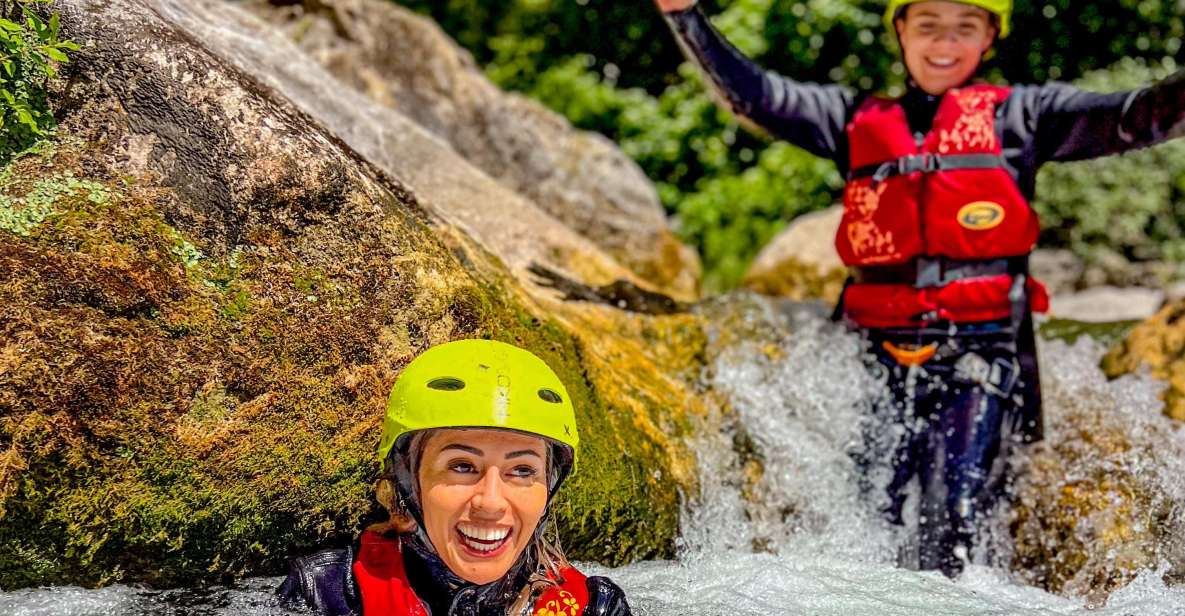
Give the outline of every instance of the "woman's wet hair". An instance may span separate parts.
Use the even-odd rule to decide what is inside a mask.
[[[429,429],[414,433],[404,448],[407,453],[401,453],[399,447],[393,447],[374,486],[376,500],[389,513],[387,522],[374,525],[369,529],[378,532],[392,531],[401,534],[409,534],[418,530],[416,519],[399,493],[395,469],[397,464],[402,464],[401,457],[409,461],[408,467],[416,481],[415,488],[417,499],[419,495],[418,481],[420,464],[426,443],[437,430]],[[558,533],[550,505],[551,492],[548,507],[523,555],[536,564],[536,569],[533,573],[532,585],[538,583],[553,584],[562,579],[561,572],[571,566],[560,545]],[[546,458],[546,474],[549,490],[559,482],[561,470],[556,462],[559,458],[557,451],[561,446],[548,441],[548,454]]]

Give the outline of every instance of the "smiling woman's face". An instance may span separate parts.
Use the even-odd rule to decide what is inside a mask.
[[[509,431],[485,429],[443,429],[430,434],[424,445],[418,475],[425,530],[437,553],[453,573],[466,580],[478,584],[487,584],[503,576],[527,546],[546,508],[548,497],[546,465],[547,447],[542,438]]]
[[[984,55],[994,43],[996,32],[990,13],[982,8],[943,0],[932,0],[909,5],[904,17],[895,21],[906,64],[911,76],[923,90],[932,95],[939,95],[966,82],[976,71]]]

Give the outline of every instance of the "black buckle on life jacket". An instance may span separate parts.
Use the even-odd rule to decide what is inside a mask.
[[[942,155],[926,153],[903,156],[899,158],[850,170],[848,174],[849,181],[866,177],[872,177],[874,186],[895,175],[906,175],[918,172],[928,173],[953,170],[1007,168],[1007,161],[1003,156],[989,153],[954,154]]]
[[[880,164],[872,176],[872,185],[876,186],[890,177],[897,175],[907,175],[918,172],[930,173],[940,169],[940,157],[930,153],[925,153],[914,155],[908,155]]]

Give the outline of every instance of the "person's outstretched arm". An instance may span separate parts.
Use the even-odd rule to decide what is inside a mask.
[[[1050,84],[1035,90],[1030,105],[1036,119],[1035,142],[1038,162],[1079,160],[1120,153],[1153,145],[1185,135],[1185,69],[1160,82],[1138,90],[1109,94],[1087,92],[1066,84]]]
[[[854,103],[854,94],[842,86],[801,83],[765,70],[730,45],[714,28],[693,0],[656,0],[687,55],[701,67],[711,83],[737,115],[749,120],[773,134],[816,155],[835,160],[842,165],[846,165],[846,141],[843,135],[849,112]]]

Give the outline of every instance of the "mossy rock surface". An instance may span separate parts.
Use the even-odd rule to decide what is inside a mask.
[[[1125,338],[1117,343],[1103,359],[1102,366],[1108,376],[1115,377],[1147,368],[1154,377],[1167,381],[1168,386],[1164,394],[1166,414],[1179,421],[1185,421],[1185,302],[1178,301],[1167,306],[1151,318],[1135,326]]]
[[[435,218],[397,177],[384,173],[269,91],[149,15],[128,11],[131,2],[59,1],[68,35],[92,43],[77,59],[57,139],[16,160],[0,174],[0,453],[0,587],[141,582],[166,587],[281,572],[287,558],[327,545],[348,543],[378,509],[370,490],[377,468],[374,456],[386,394],[403,366],[428,346],[459,338],[486,337],[518,344],[537,353],[558,371],[576,403],[582,439],[581,466],[553,508],[569,557],[612,564],[673,555],[681,494],[694,490],[694,458],[680,440],[704,402],[689,384],[698,373],[703,336],[697,317],[632,315],[606,307],[563,302],[526,284],[465,232]]]

